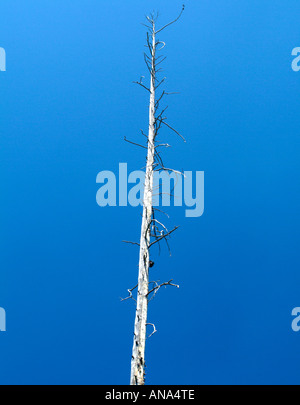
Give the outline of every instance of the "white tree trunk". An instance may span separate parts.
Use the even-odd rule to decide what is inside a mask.
[[[156,48],[155,27],[153,23],[152,42],[152,64],[150,90],[149,123],[148,144],[147,161],[145,177],[145,183],[143,203],[143,211],[140,242],[139,265],[138,289],[136,313],[134,331],[134,336],[131,366],[131,374],[130,385],[144,385],[145,351],[146,332],[147,320],[148,302],[149,280],[149,250],[152,214],[153,171],[155,148],[154,144],[155,138],[155,55]]]

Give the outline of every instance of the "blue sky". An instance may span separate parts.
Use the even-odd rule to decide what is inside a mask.
[[[147,129],[148,94],[131,82],[147,74],[143,59],[145,38],[144,15],[154,9],[159,11],[162,25],[178,15],[182,1],[60,0],[10,0],[0,5],[0,44],[7,52],[7,72],[0,72],[0,104],[1,124],[0,147],[1,196],[0,229],[0,306],[7,311],[7,333],[0,333],[0,384],[129,384],[134,314],[133,302],[120,302],[137,280],[138,251],[136,247],[122,244],[122,240],[138,240],[140,228],[140,208],[124,207],[100,208],[96,203],[96,174],[102,170],[116,171],[120,162],[128,162],[129,171],[140,169],[145,163],[145,152],[124,142],[122,137],[140,141],[140,128]],[[171,242],[172,258],[166,250],[155,261],[152,278],[163,280],[173,279],[181,287],[161,290],[149,307],[149,322],[154,322],[158,331],[148,342],[146,352],[147,384],[299,384],[300,335],[291,330],[291,310],[300,304],[299,244],[300,240],[299,181],[300,74],[291,70],[292,48],[300,46],[299,23],[300,1],[266,0],[187,0],[185,13],[179,22],[160,36],[166,43],[165,53],[168,57],[164,65],[167,90],[182,93],[169,99],[169,121],[188,139],[186,144],[166,130],[161,136],[172,145],[164,154],[168,167],[205,172],[205,212],[201,218],[184,218],[184,208],[170,208],[170,225],[181,225]]]

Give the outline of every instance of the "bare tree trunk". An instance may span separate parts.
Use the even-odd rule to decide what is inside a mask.
[[[151,72],[150,95],[149,118],[148,146],[143,203],[143,211],[141,231],[139,261],[139,270],[138,285],[137,304],[134,331],[134,338],[132,354],[131,369],[131,385],[144,385],[145,348],[147,320],[148,302],[149,280],[149,250],[151,230],[152,214],[152,199],[153,177],[153,172],[155,148],[154,142],[155,138],[155,80],[156,76],[155,65],[155,53],[156,49],[155,30],[155,24],[153,20],[152,41],[152,55]]]
[[[174,231],[178,228],[177,226],[169,231],[163,223],[156,219],[154,213],[156,208],[153,207],[153,187],[154,171],[160,169],[169,172],[181,173],[175,170],[164,167],[158,148],[163,146],[170,147],[167,143],[157,144],[156,139],[159,130],[163,124],[184,139],[176,130],[167,123],[164,114],[167,107],[159,113],[159,105],[163,97],[173,93],[168,93],[163,90],[156,101],[156,92],[158,88],[165,80],[158,81],[156,75],[161,70],[156,68],[164,59],[158,61],[162,56],[156,56],[157,51],[164,47],[165,43],[156,39],[158,33],[159,33],[179,19],[185,7],[183,6],[180,14],[176,19],[163,27],[157,30],[155,22],[157,17],[152,14],[147,18],[149,25],[146,25],[149,30],[147,33],[147,46],[149,50],[149,56],[145,54],[145,61],[150,74],[150,88],[146,87],[141,81],[135,82],[145,89],[150,93],[149,118],[149,124],[148,137],[143,133],[147,138],[147,158],[144,189],[142,223],[141,230],[140,243],[124,241],[135,245],[139,245],[139,267],[138,284],[133,288],[128,290],[129,295],[126,299],[134,299],[136,303],[136,312],[134,330],[134,336],[132,353],[130,385],[143,385],[145,381],[145,354],[146,332],[147,325],[152,325],[153,331],[150,336],[157,332],[154,324],[147,323],[148,303],[156,294],[162,286],[171,286],[180,287],[172,282],[172,280],[160,284],[156,281],[150,282],[151,286],[149,290],[149,267],[152,267],[154,263],[150,261],[150,249],[153,245],[158,244],[160,250],[160,241],[164,240],[169,248],[167,240]],[[137,300],[133,298],[132,292],[137,288]],[[125,141],[144,147],[135,142],[128,141],[125,136]],[[160,48],[156,47],[160,44]]]

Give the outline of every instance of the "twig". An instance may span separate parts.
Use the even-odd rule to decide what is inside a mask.
[[[153,207],[153,210],[157,211],[164,214],[165,215],[169,218],[170,218],[168,214],[161,210],[155,207]]]
[[[133,81],[133,83],[137,84],[144,88],[145,89],[149,92],[151,93],[150,89],[141,83],[136,81]]]
[[[163,224],[159,221],[157,219],[153,218],[152,221],[156,222],[163,227],[166,232],[168,233],[168,229],[166,228],[164,224]]]
[[[167,237],[170,235],[180,227],[178,226],[177,226],[172,230],[168,232],[169,233],[163,235],[156,240],[149,244],[149,248],[154,245],[154,244]]]
[[[133,291],[138,287],[138,283],[136,286],[132,288],[127,290],[129,292],[129,296],[125,298],[121,298],[121,301],[124,301],[128,299],[132,299],[136,302],[138,302],[134,299],[136,298],[133,298],[132,291]]]
[[[172,146],[167,143],[164,144],[158,144],[154,147],[156,148],[160,147],[164,146],[162,147],[167,147],[167,148]]]
[[[126,243],[140,246],[140,243],[129,241],[124,240],[121,242]]]
[[[166,79],[166,77],[164,77],[155,88],[156,91],[160,86]]]
[[[160,169],[157,169],[153,171],[158,171],[163,170],[168,172],[169,171],[176,173],[174,174],[179,174],[185,177],[186,177],[184,173],[170,168],[166,168],[163,166],[161,166]]]
[[[160,288],[164,286],[173,286],[179,288],[179,285],[174,284],[172,283],[173,279],[172,279],[167,282],[166,282],[159,284],[155,281],[156,282],[151,282],[156,284],[156,286],[151,289],[148,293],[147,295],[148,297],[151,293],[155,293],[153,295],[149,300],[149,302],[153,299]]]
[[[153,331],[152,332],[147,338],[147,339],[151,337],[153,334],[157,332],[155,325],[151,323],[146,323],[146,326],[150,326],[149,325],[153,327]]]
[[[157,50],[162,50],[166,45],[167,44],[163,41],[157,41],[155,45],[158,46],[156,45],[162,44],[162,47]]]
[[[163,61],[167,59],[167,57],[164,57],[161,59],[162,60],[157,63],[156,62],[156,66],[159,66]]]
[[[184,6],[183,4],[182,9],[178,17],[173,21],[167,24],[163,27],[157,31],[156,30],[156,34],[157,34],[169,26],[177,21],[178,21],[182,14],[185,8],[185,4]]]
[[[161,119],[161,122],[165,125],[170,129],[176,133],[176,134],[182,138],[184,142],[186,142],[185,138],[176,130],[167,123]]]
[[[146,149],[148,148],[143,145],[141,145],[137,143],[127,140],[126,136],[124,136],[124,140],[129,143],[143,148]]]

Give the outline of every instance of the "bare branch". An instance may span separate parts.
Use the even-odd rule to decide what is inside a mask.
[[[141,83],[142,82],[133,81],[133,83],[137,84],[144,88],[145,89],[149,92],[151,93],[150,89]]]
[[[149,16],[145,16],[145,18],[149,21],[152,26],[153,26],[154,22],[152,13],[149,18]]]
[[[121,242],[134,245],[140,246],[140,243],[129,241],[124,240]]]
[[[182,14],[185,8],[185,4],[184,6],[183,4],[182,9],[178,17],[173,21],[167,24],[163,27],[154,33],[157,34],[169,26],[173,24],[178,21]]]
[[[126,136],[124,136],[124,140],[129,143],[143,148],[146,149],[147,149],[147,147],[143,145],[141,145],[137,143],[127,140]]]
[[[160,86],[166,79],[166,77],[164,77],[155,88],[156,91]]]
[[[148,303],[155,297],[156,293],[159,289],[159,287],[158,289],[159,285],[157,281],[156,281],[149,282],[149,285],[152,284],[156,286],[150,290],[147,295],[147,298],[149,294],[150,296],[150,293],[154,292],[153,296],[150,298],[148,298]]]
[[[171,251],[170,246],[168,242],[167,238],[163,239],[165,240],[169,253],[169,254],[171,258]]]
[[[150,326],[148,325],[152,326],[153,330],[151,334],[147,337],[147,339],[151,337],[153,334],[157,332],[155,325],[151,323],[146,323],[146,326]]]
[[[147,135],[144,133],[142,129],[140,129],[141,132],[143,136],[147,138],[148,139]]]
[[[163,166],[162,165],[160,169],[156,169],[155,171],[157,171],[161,170],[175,172],[173,173],[179,174],[185,177],[186,177],[184,173],[170,168],[166,168]]]
[[[153,49],[152,44],[150,40],[149,34],[147,31],[147,45],[151,56],[153,53]]]
[[[167,282],[166,282],[159,284],[155,281],[156,282],[151,282],[156,284],[155,287],[154,287],[148,292],[147,296],[148,296],[152,293],[154,293],[152,297],[149,300],[149,302],[153,299],[160,288],[164,286],[173,286],[179,288],[179,285],[174,284],[172,283],[173,279],[172,279]]]
[[[146,24],[142,23],[140,24],[146,27],[150,30],[154,28]]]
[[[156,148],[161,147],[167,147],[167,148],[172,146],[167,143],[164,144],[158,144],[154,147]]]
[[[160,65],[162,63],[167,59],[167,57],[163,57],[159,62],[155,64],[156,67]]]
[[[155,207],[153,207],[153,210],[157,211],[164,214],[165,215],[169,218],[170,218],[168,214],[161,210]]]
[[[157,100],[155,104],[155,106],[156,112],[159,107],[159,104],[162,99],[166,93],[165,93],[164,89],[162,93],[160,96]]]
[[[156,45],[162,44],[162,47],[157,50],[162,50],[166,45],[167,44],[163,41],[157,41],[155,45],[158,46]]]
[[[125,298],[121,298],[121,301],[124,301],[128,299],[132,299],[136,302],[137,302],[134,297],[133,298],[132,291],[134,291],[138,286],[138,284],[132,288],[127,290],[129,294],[129,296]]]
[[[168,233],[169,232],[167,228],[166,228],[164,224],[163,224],[159,221],[157,219],[153,218],[152,221],[157,223],[162,226],[164,230]]]
[[[161,240],[169,236],[170,235],[180,227],[178,226],[177,226],[172,230],[168,232],[169,233],[163,235],[156,240],[149,244],[149,248]]]
[[[168,106],[166,106],[160,113],[156,118],[155,120],[156,122],[161,120],[159,119],[162,119],[162,116],[164,113],[168,108]]]
[[[159,153],[155,150],[155,157],[160,165],[163,167],[164,165],[161,157]]]
[[[185,138],[176,130],[167,123],[165,121],[161,120],[164,125],[165,125],[179,136],[183,139],[184,142],[186,142]]]
[[[152,73],[152,69],[150,65],[150,62],[146,59],[148,58],[149,60],[149,58],[144,52],[144,60],[148,70],[150,74]]]
[[[156,227],[153,226],[154,236],[156,238],[157,238]],[[154,218],[155,216],[154,211],[152,206],[152,217]],[[160,244],[160,243],[158,244],[159,248],[159,255],[161,251]],[[152,236],[151,234],[150,237]]]

